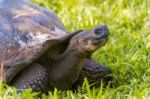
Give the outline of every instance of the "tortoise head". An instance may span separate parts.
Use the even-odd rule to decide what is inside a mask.
[[[97,49],[102,46],[107,42],[109,34],[109,30],[108,30],[107,26],[103,25],[104,26],[97,26],[94,28],[90,30],[86,30],[79,33],[72,37],[72,39],[70,41],[69,47],[74,48],[72,49],[77,49],[79,52],[84,53],[91,53]]]

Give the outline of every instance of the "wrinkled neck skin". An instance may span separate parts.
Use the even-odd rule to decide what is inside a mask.
[[[53,88],[55,87],[59,89],[65,90],[70,89],[72,85],[77,79],[83,66],[83,65],[86,55],[85,53],[80,53],[75,49],[73,49],[69,47],[62,53],[63,54],[57,55],[51,53],[52,56],[47,56],[50,57],[49,61],[53,61],[53,62],[49,68],[49,79],[50,87]]]

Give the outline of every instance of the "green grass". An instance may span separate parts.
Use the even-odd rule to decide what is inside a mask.
[[[110,38],[107,44],[103,47],[96,51],[92,56],[93,60],[100,62],[112,69],[113,80],[111,83],[112,88],[108,87],[104,88],[102,85],[98,88],[89,89],[88,81],[87,83],[86,81],[82,88],[75,92],[69,91],[58,91],[56,88],[54,92],[49,92],[49,95],[42,95],[42,99],[89,99],[146,99],[150,99],[150,0],[31,0],[38,5],[43,6],[55,12],[61,19],[65,26],[68,31],[73,31],[79,29],[89,29],[99,24],[107,24],[110,31]],[[7,99],[31,99],[35,97],[38,93],[32,93],[31,95],[31,90],[27,90],[21,94],[17,94],[15,90],[9,87],[4,90],[0,92],[0,98]],[[1,91],[4,85],[1,84],[0,89]],[[81,92],[81,89],[87,92]]]

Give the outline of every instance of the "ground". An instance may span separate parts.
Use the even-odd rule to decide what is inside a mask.
[[[43,94],[41,98],[45,99],[89,99],[145,99],[150,99],[150,0],[32,0],[35,4],[46,7],[48,9],[50,9],[56,13],[60,17],[68,31],[73,31],[79,29],[89,29],[97,25],[102,24],[106,24],[110,31],[110,37],[108,43],[103,47],[96,51],[92,56],[93,60],[100,62],[112,69],[112,73],[113,79],[110,83],[110,86],[106,87],[101,86],[98,88],[89,89],[89,86],[87,80],[79,90],[75,92],[69,91],[58,91],[56,88],[54,92],[51,92],[47,95]],[[18,95],[15,90],[9,87],[5,88],[7,89],[0,91],[0,99],[32,99],[39,93],[31,93],[31,88]],[[4,85],[0,83],[0,90],[2,90]]]

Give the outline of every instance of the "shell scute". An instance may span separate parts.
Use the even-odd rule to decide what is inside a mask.
[[[0,29],[0,52],[1,50],[0,58],[1,56],[0,61],[3,59],[4,66],[12,66],[17,65],[23,63],[27,63],[31,60],[38,56],[39,51],[44,51],[42,46],[45,41],[52,39],[58,39],[66,35],[66,31],[65,31],[64,27],[56,15],[52,12],[40,7],[34,5],[25,1],[19,0],[21,1],[13,0],[11,1],[7,0],[9,1],[0,2],[0,24],[1,22]],[[17,7],[16,5],[17,2]]]

